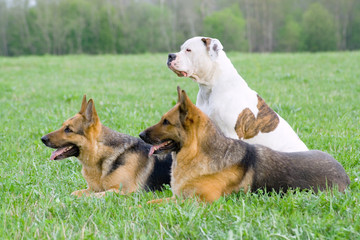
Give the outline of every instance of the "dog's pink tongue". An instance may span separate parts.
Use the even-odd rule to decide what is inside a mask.
[[[179,72],[185,77],[187,77],[187,73],[183,71]]]
[[[153,145],[150,149],[150,150],[148,154],[149,157],[152,156],[155,151],[155,149]]]
[[[52,153],[50,157],[50,160],[55,160],[55,158],[63,153],[66,149],[66,147],[62,147],[64,148],[60,148],[53,152]]]
[[[154,146],[151,147],[148,155],[149,156],[153,155],[155,151],[168,144],[170,142],[168,141],[166,142],[164,142],[158,145]]]

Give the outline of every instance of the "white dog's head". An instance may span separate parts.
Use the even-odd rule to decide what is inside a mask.
[[[181,47],[179,53],[173,53],[169,54],[167,64],[169,68],[173,71],[180,77],[189,77],[200,83],[209,74],[211,74],[211,72],[214,67],[214,65],[223,49],[222,45],[218,39],[203,37],[195,37],[186,41]]]

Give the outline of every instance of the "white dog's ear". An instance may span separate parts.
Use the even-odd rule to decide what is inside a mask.
[[[201,40],[203,41],[206,47],[210,57],[212,60],[216,60],[217,56],[218,58],[219,51],[223,50],[223,47],[221,43],[218,39],[212,38],[202,38]]]

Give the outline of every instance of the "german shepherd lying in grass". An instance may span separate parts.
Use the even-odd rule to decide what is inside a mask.
[[[171,174],[171,187],[175,196],[191,197],[195,196],[206,202],[211,202],[223,196],[242,189],[246,192],[250,190],[265,189],[269,191],[285,191],[290,188],[311,189],[315,191],[328,189],[336,186],[342,193],[350,182],[349,178],[340,163],[328,154],[317,150],[289,153],[275,151],[260,145],[251,145],[242,141],[225,137],[209,118],[192,103],[184,91],[178,87],[178,103],[161,118],[160,122],[139,134],[144,141],[153,145],[149,154],[156,154],[174,152]],[[162,200],[153,200],[157,202]]]
[[[74,156],[78,158],[82,165],[82,174],[88,185],[87,189],[75,191],[71,195],[80,196],[88,196],[92,194],[96,196],[103,196],[107,190],[123,194],[131,193],[140,189],[151,190],[160,190],[164,184],[170,184],[170,172],[172,160],[171,154],[165,156],[161,159],[157,156],[148,156],[151,146],[140,139],[117,132],[101,124],[92,99],[87,102],[84,95],[79,113],[64,122],[61,128],[42,137],[41,140],[47,146],[56,149],[51,155],[50,160],[58,160]]]

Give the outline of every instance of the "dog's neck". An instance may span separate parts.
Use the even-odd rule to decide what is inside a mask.
[[[225,169],[233,167],[235,165],[239,168],[241,160],[245,154],[237,151],[233,152],[234,148],[232,146],[234,140],[228,139],[220,133],[218,129],[209,121],[203,121],[203,124],[197,128],[196,137],[189,140],[173,158],[174,160],[172,165],[171,178],[171,184],[172,190],[175,195],[186,194],[181,191],[187,186],[187,182],[192,179],[193,180],[202,176],[209,176]],[[196,172],[192,170],[196,168]]]
[[[209,62],[208,62],[207,66],[206,71],[202,70],[195,71],[190,77],[189,75],[190,78],[200,85],[204,87],[211,87],[214,83],[213,84],[214,77],[212,77],[220,71],[218,71],[218,67],[219,67],[217,63],[213,61]]]
[[[197,117],[192,120],[196,119],[192,124],[191,130],[187,129],[185,141],[180,150],[173,158],[171,177],[171,184],[174,195],[181,194],[181,190],[188,180],[198,177],[218,172],[226,168],[241,164],[241,161],[245,155],[247,147],[242,145],[234,147],[234,143],[236,146],[236,140],[225,137],[221,132],[201,110],[194,111],[192,115]],[[196,171],[192,171],[192,169],[197,169]]]
[[[247,147],[248,144],[240,140],[237,140],[226,137],[216,125],[209,120],[206,129],[203,131],[208,135],[200,140],[201,146],[201,151],[212,157],[210,158],[214,160],[210,162],[211,167],[214,171],[228,167],[229,167],[235,164],[240,164],[241,159],[245,156]]]
[[[197,76],[195,81],[199,83],[199,88],[204,92],[208,92],[220,85],[221,88],[232,87],[232,82],[236,83],[241,85],[241,88],[245,90],[248,86],[244,79],[239,75],[236,69],[224,51],[220,51],[218,58],[214,63],[212,69],[207,72]]]
[[[84,167],[97,168],[101,171],[101,164],[100,167],[97,160],[102,153],[102,148],[99,139],[110,130],[111,131],[110,129],[104,126],[100,123],[99,122],[99,126],[93,126],[97,128],[97,130],[93,132],[94,136],[87,136],[88,139],[91,139],[87,145],[82,147],[82,149],[80,149],[80,154],[78,157],[81,163]]]
[[[202,163],[202,159],[214,159],[210,163],[208,171],[217,171],[226,167],[229,167],[235,164],[239,164],[241,159],[245,156],[247,147],[245,142],[238,140],[227,138],[213,122],[204,113],[199,117],[202,118],[200,125],[192,130],[196,132],[189,133],[194,136],[189,138],[190,140],[185,143],[177,155],[177,159],[181,161],[185,164],[191,163],[191,165],[197,164],[200,166]],[[181,164],[178,160],[178,164]]]

